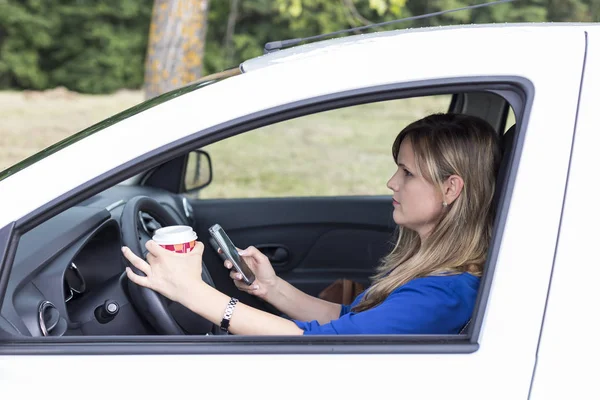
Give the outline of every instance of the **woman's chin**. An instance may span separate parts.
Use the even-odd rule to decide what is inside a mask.
[[[398,225],[403,225],[404,219],[402,215],[398,209],[395,209],[393,213],[393,218],[394,222]]]

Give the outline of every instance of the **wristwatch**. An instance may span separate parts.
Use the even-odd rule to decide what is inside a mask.
[[[231,297],[231,298],[225,309],[225,311],[220,325],[220,329],[223,331],[228,332],[231,317],[233,313],[235,307],[238,302],[238,299]]]

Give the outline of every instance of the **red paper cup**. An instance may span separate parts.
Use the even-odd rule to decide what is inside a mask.
[[[174,226],[170,226],[158,229],[155,232],[152,239],[158,244],[165,249],[179,253],[187,253],[193,250],[196,243],[197,236],[191,227],[183,225],[178,225]]]

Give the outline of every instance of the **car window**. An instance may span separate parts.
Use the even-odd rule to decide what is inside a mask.
[[[4,170],[0,170],[0,181],[52,154],[53,154],[99,131],[117,123],[127,118],[142,112],[167,101],[193,91],[198,90],[210,85],[241,73],[239,69],[230,69],[225,71],[206,76],[194,82],[147,100],[141,103],[93,125],[48,147],[20,162]]]
[[[397,134],[409,123],[434,112],[448,112],[452,95],[438,95],[365,104],[328,111],[289,120],[248,132],[205,147],[212,159],[213,179],[210,185],[198,193],[199,198],[251,198],[272,197],[370,195],[387,194],[386,177],[391,175],[395,169],[391,153],[391,145]]]
[[[172,210],[188,214],[184,223],[194,225],[195,231],[204,236],[203,243],[209,243],[205,225],[217,221],[235,233],[236,227],[223,222],[228,215],[240,220],[239,214],[229,212],[245,202],[182,202],[180,196],[143,186],[129,187],[114,187],[47,220],[19,237],[7,291],[4,302],[11,315],[12,333],[32,336],[91,335],[154,334],[154,330],[145,328],[144,317],[151,314],[136,311],[126,294],[121,247],[126,239],[135,243],[144,239],[137,236],[156,224],[153,216],[136,210],[135,203],[150,198]],[[389,194],[386,183],[397,167],[392,159],[391,145],[397,135],[407,124],[432,113],[449,111],[453,96],[445,95],[376,102],[315,113],[246,132],[237,121],[241,134],[202,148],[212,155],[213,183],[199,193],[204,198],[370,195]],[[340,219],[332,220],[328,209],[324,209],[321,229],[296,229],[307,224],[301,212],[293,217],[293,226],[279,230],[281,224],[271,224],[276,240],[264,240],[253,235],[259,231],[267,239],[263,215],[271,214],[270,202],[251,201],[246,204],[266,206],[267,213],[247,213],[258,218],[237,225],[236,243],[243,243],[239,233],[252,235],[251,243],[258,243],[277,262],[286,262],[290,254],[314,268],[294,267],[299,274],[292,282],[298,286],[305,282],[313,287],[315,297],[322,289],[316,285],[350,272],[350,277],[371,276],[371,267],[377,264],[391,234],[388,199],[383,213],[375,209],[376,221],[356,208],[339,212]],[[207,332],[205,321],[198,321],[195,314],[181,317],[190,321],[186,332],[203,335]],[[345,249],[359,242],[367,248],[362,259]],[[329,251],[333,247],[344,250],[353,260],[346,260]],[[107,324],[116,314],[110,314],[111,307],[117,310],[120,320],[129,324]],[[209,264],[222,271],[220,257],[214,253],[215,260]],[[306,205],[306,199],[291,201],[289,206]],[[315,247],[309,230],[316,239],[325,241]],[[230,208],[205,207],[216,203]],[[342,237],[346,246],[336,245]],[[338,199],[324,199],[334,205]],[[307,271],[317,274],[307,278]],[[302,247],[296,252],[296,241]],[[174,313],[187,312],[179,308]],[[360,263],[364,268],[353,268]]]

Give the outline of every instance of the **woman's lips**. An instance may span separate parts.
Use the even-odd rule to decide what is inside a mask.
[[[394,206],[399,205],[401,204],[397,201],[398,200],[393,199],[392,200]]]

